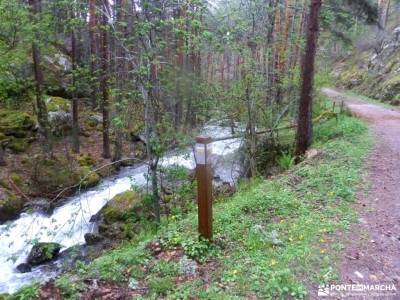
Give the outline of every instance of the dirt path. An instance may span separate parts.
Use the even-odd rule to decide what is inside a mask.
[[[366,186],[359,192],[355,206],[360,216],[360,223],[354,226],[349,237],[345,239],[344,255],[339,266],[341,283],[346,284],[358,283],[369,284],[394,283],[397,289],[396,296],[387,297],[379,296],[373,299],[400,299],[400,111],[388,109],[364,102],[359,98],[345,95],[337,90],[325,88],[322,92],[334,101],[343,101],[353,114],[368,122],[373,130],[376,140],[376,146],[367,163],[368,174],[366,178]],[[355,299],[371,299],[373,296],[367,296]]]

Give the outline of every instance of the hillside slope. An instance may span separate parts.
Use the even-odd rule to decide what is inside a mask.
[[[393,105],[400,105],[400,26],[397,26],[382,42],[382,44],[372,50],[357,50],[349,57],[339,63],[335,72],[335,76],[339,86],[349,89],[354,89],[358,92],[366,96],[384,101]]]

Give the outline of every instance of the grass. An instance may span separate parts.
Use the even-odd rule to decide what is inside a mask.
[[[72,277],[70,273],[57,280],[56,285],[61,287],[66,299],[74,299],[74,295],[85,289],[82,285],[83,279],[93,278],[121,283],[134,287],[141,285],[148,289],[142,298],[155,299],[162,297],[170,299],[245,299],[286,299],[290,298],[301,299],[306,297],[308,288],[336,280],[335,259],[342,247],[335,237],[335,232],[348,230],[350,225],[358,220],[352,205],[359,180],[362,173],[362,161],[370,150],[372,143],[367,127],[360,120],[342,115],[338,121],[334,119],[316,127],[314,147],[321,153],[313,159],[291,167],[288,172],[268,180],[260,179],[241,184],[237,193],[233,198],[214,204],[214,244],[197,239],[197,217],[195,211],[186,216],[164,220],[160,229],[142,231],[133,241],[124,243],[116,249],[111,250],[88,265],[81,265]],[[147,246],[149,242],[159,240],[164,251],[180,246],[190,261],[197,260],[205,277],[187,276],[188,268],[179,260],[163,261],[152,256]]]

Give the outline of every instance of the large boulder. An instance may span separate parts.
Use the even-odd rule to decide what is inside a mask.
[[[1,224],[7,221],[15,219],[18,217],[24,206],[24,201],[19,197],[9,190],[5,188],[0,187],[0,224]]]
[[[0,133],[2,133],[6,136],[13,136],[19,138],[27,136],[29,132],[34,131],[36,123],[32,117],[28,114],[24,112],[16,111],[0,110]]]
[[[60,111],[69,112],[71,108],[71,104],[70,101],[61,97],[50,96],[46,98],[46,100],[47,108],[48,112],[56,112]]]
[[[64,157],[60,156],[51,158],[51,159],[41,155],[38,155],[33,157],[27,164],[25,168],[26,172],[30,175],[30,179],[33,184],[32,187],[35,188],[35,192],[42,194],[48,194],[50,195],[58,191],[68,187],[91,187],[97,184],[101,178],[98,173],[93,171],[91,167],[85,166],[80,166],[78,161],[72,163]],[[71,188],[66,190],[63,196],[65,196],[77,189]]]
[[[81,186],[86,187],[86,188],[95,186],[100,182],[101,178],[97,172],[93,171],[92,170],[90,167],[86,166],[82,167],[79,167],[78,170],[78,174],[80,178],[80,182]]]
[[[27,263],[31,266],[36,266],[50,261],[56,258],[58,255],[61,249],[61,245],[57,243],[36,243],[32,248],[29,254],[27,259]]]
[[[36,124],[33,118],[28,114],[24,112],[16,111],[4,110],[0,110],[0,143],[3,148],[7,148],[16,154],[24,152],[28,149],[29,145],[35,138]]]
[[[103,219],[106,224],[111,224],[117,222],[122,222],[126,221],[135,214],[141,206],[141,199],[139,195],[134,191],[130,190],[119,194],[114,197],[100,212]]]
[[[110,240],[131,238],[135,233],[137,228],[134,224],[145,215],[144,205],[143,207],[140,195],[133,191],[127,191],[116,196],[104,207],[100,211],[97,215],[92,218],[92,220],[97,222],[99,234],[106,240]]]
[[[72,114],[64,111],[53,111],[48,113],[49,117],[50,126],[52,131],[52,134],[55,136],[60,137],[68,135],[71,132],[72,128]]]

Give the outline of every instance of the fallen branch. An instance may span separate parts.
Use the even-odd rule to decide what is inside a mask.
[[[22,197],[29,202],[32,200],[26,195],[26,194],[22,192],[20,188],[16,185],[9,175],[8,176],[8,180],[12,189],[18,194]]]

